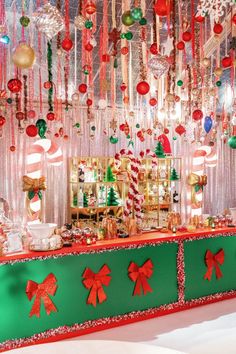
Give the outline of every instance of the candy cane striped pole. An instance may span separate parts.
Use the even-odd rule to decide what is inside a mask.
[[[196,175],[203,176],[205,166],[210,167],[212,167],[211,168],[216,166],[217,159],[217,155],[215,151],[209,146],[205,146],[205,145],[196,149],[193,156],[192,171],[192,172],[196,174]],[[203,193],[201,189],[197,192],[196,193],[196,197],[197,203],[191,203],[191,215],[193,216],[195,215],[200,216],[202,213],[202,207]]]
[[[134,207],[134,214],[136,218],[137,223],[140,223],[142,219],[141,207],[142,207],[143,200],[143,196],[139,193],[138,188],[138,173],[140,169],[141,163],[140,164],[140,159],[134,157],[132,151],[124,149],[123,148],[120,152],[115,155],[115,162],[116,168],[119,168],[121,164],[121,157],[126,157],[130,160],[131,170],[131,180],[128,193],[128,198],[127,198],[124,210],[124,216],[125,218],[129,217],[130,214],[132,210],[132,207]]]
[[[57,166],[61,165],[63,157],[61,148],[55,143],[49,139],[41,139],[35,142],[30,147],[26,159],[26,170],[27,176],[33,179],[39,179],[42,175],[42,157],[45,152],[46,154],[49,165],[50,164],[53,166]],[[35,222],[37,222],[40,220],[41,208],[42,204],[40,199],[37,193],[36,193],[32,200],[31,199],[29,204],[31,215],[30,219]]]
[[[142,159],[146,156],[151,157],[152,159],[152,168],[157,168],[158,162],[157,157],[155,153],[149,149],[147,149],[140,152],[140,158]]]

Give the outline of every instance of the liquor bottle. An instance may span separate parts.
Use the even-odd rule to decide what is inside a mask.
[[[98,194],[98,206],[105,206],[106,204],[105,189],[105,187],[104,186],[100,186]]]
[[[173,203],[178,203],[179,201],[179,194],[175,191],[174,190],[173,197]]]

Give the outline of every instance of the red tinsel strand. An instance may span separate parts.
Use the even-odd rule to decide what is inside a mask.
[[[11,145],[14,146],[15,146],[15,138],[14,123],[14,114],[13,103],[11,106],[10,117],[10,121],[11,137]],[[11,97],[12,99],[12,94]]]
[[[27,114],[28,110],[27,109],[28,99],[27,84],[27,75],[23,75],[23,80],[24,96],[24,121],[27,121]]]
[[[191,24],[192,40],[192,59],[194,63],[195,60],[195,21],[194,4],[194,0],[191,0]]]

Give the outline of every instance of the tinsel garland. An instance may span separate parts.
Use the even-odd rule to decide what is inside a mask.
[[[60,336],[65,336],[82,335],[84,331],[92,329],[98,330],[107,327],[117,326],[121,324],[127,324],[144,319],[152,318],[185,309],[187,309],[224,299],[229,299],[236,296],[236,290],[231,290],[226,292],[221,292],[196,299],[191,300],[183,303],[177,302],[171,304],[161,305],[161,306],[143,310],[134,311],[121,315],[106,317],[95,320],[91,320],[81,323],[77,323],[71,326],[65,325],[36,334],[32,336],[18,339],[8,340],[0,344],[0,351],[9,350],[29,345],[33,345],[39,342],[56,339],[60,339]]]
[[[184,303],[184,299],[185,281],[184,260],[184,242],[182,239],[178,244],[177,263],[177,273],[178,291],[178,300],[179,304],[183,304]]]
[[[24,121],[27,121],[28,107],[28,99],[27,84],[27,75],[23,75],[23,80],[24,96]]]
[[[48,100],[49,112],[53,112],[53,82],[52,65],[52,54],[51,41],[48,41],[47,44],[47,55],[48,73],[48,80],[51,84],[51,86],[48,91]]]

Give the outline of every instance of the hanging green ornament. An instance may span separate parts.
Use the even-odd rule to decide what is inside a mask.
[[[140,25],[142,26],[147,24],[147,22],[146,18],[143,17],[139,22]]]
[[[134,147],[134,143],[130,138],[130,140],[128,144],[128,148],[130,146]]]
[[[125,11],[122,15],[122,23],[126,26],[132,26],[134,23],[135,22],[131,15],[130,11]]]
[[[114,67],[115,69],[118,68],[118,61],[116,57],[114,60]]]
[[[219,87],[223,84],[222,83],[219,79],[217,82],[216,80],[216,86]]]
[[[126,37],[125,38],[126,34],[125,33],[121,33],[120,36],[121,39],[125,39]]]
[[[130,135],[129,134],[125,137],[128,139],[130,139]]]
[[[76,123],[73,127],[80,128],[80,123]]]
[[[230,148],[235,149],[236,149],[236,136],[231,136],[228,140],[228,144]]]
[[[131,13],[131,16],[134,21],[139,21],[141,20],[143,16],[142,9],[138,7],[134,8],[133,8],[130,13]]]
[[[91,128],[92,131],[95,131],[96,129],[95,125],[94,127],[93,125]]]
[[[180,88],[183,84],[183,81],[182,80],[178,80],[177,83],[177,84]]]
[[[93,26],[93,22],[89,20],[85,21],[85,28],[87,29],[91,29]]]
[[[128,40],[131,40],[133,37],[133,33],[132,32],[128,32],[125,34],[125,38]]]
[[[30,22],[30,18],[26,16],[22,16],[20,19],[20,23],[23,27],[27,27],[28,26]]]
[[[177,139],[176,135],[175,137],[174,135],[173,140],[176,141]]]
[[[39,119],[38,121],[37,119],[36,126],[38,129],[38,134],[40,137],[41,138],[46,138],[45,135],[45,134],[47,130],[47,125],[45,120],[43,119]]]
[[[114,135],[112,135],[112,137],[111,135],[109,139],[111,144],[116,144],[118,141],[118,137]]]
[[[137,130],[138,129],[140,128],[140,124],[138,122],[136,125]]]
[[[13,101],[12,98],[7,98],[7,100],[6,100],[8,104],[12,104]]]

